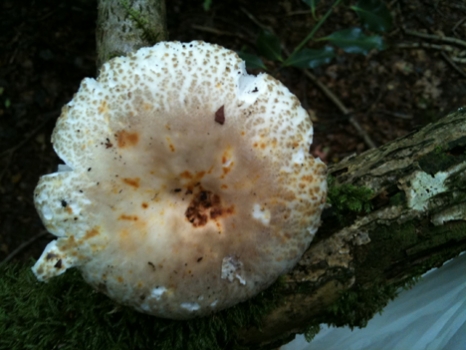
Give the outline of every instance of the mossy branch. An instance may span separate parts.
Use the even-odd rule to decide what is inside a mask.
[[[47,283],[38,282],[28,266],[5,264],[0,267],[0,349],[16,350],[33,349],[61,349],[65,350],[88,349],[135,349],[182,350],[216,349],[241,348],[235,338],[237,330],[252,324],[258,325],[262,317],[273,308],[277,306],[279,292],[281,288],[279,283],[253,299],[230,309],[211,316],[188,321],[173,321],[142,314],[127,307],[117,305],[104,295],[97,292],[84,282],[77,270],[73,269]]]

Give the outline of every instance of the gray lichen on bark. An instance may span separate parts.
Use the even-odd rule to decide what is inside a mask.
[[[166,15],[165,0],[100,0],[98,3],[98,17],[96,33],[97,49],[97,67],[99,67],[105,62],[113,57],[125,55],[142,47],[154,45],[156,42],[167,40]]]

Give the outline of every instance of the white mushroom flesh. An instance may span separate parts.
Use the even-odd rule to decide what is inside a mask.
[[[33,268],[38,279],[45,281],[71,267],[78,267],[86,281],[113,299],[143,312],[167,318],[186,319],[220,310],[252,297],[294,266],[309,245],[319,225],[326,194],[325,165],[309,153],[313,132],[311,121],[295,96],[282,84],[267,74],[247,75],[243,61],[231,50],[202,42],[164,42],[150,48],[143,48],[127,57],[116,58],[103,65],[98,79],[84,79],[77,94],[63,109],[52,137],[54,148],[65,164],[59,172],[43,176],[35,191],[35,205],[46,228],[59,238],[49,244]]]

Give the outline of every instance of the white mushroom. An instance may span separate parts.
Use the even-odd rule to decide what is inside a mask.
[[[202,42],[164,42],[150,48],[143,48],[127,57],[115,58],[104,65],[97,79],[84,79],[78,92],[64,108],[52,136],[53,147],[66,165],[60,172],[42,176],[35,192],[35,205],[46,228],[59,238],[49,244],[33,268],[38,280],[45,281],[71,267],[78,267],[86,281],[113,299],[143,312],[167,318],[185,319],[214,312],[248,299],[274,282],[278,276],[290,270],[308,247],[318,227],[326,193],[326,165],[309,154],[313,133],[311,121],[295,96],[279,82],[267,74],[253,76],[246,74],[244,62],[232,51]]]

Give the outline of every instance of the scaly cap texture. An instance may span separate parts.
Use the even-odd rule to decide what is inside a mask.
[[[189,43],[165,42],[140,50],[126,57],[115,58],[104,65],[97,80],[85,78],[73,100],[64,107],[52,136],[53,147],[66,165],[59,172],[43,176],[35,191],[35,205],[46,228],[59,238],[49,244],[33,268],[38,279],[44,281],[72,267],[78,267],[86,281],[115,300],[149,314],[176,319],[185,319],[218,311],[252,297],[294,266],[309,245],[319,225],[326,194],[326,165],[309,154],[313,133],[311,121],[295,96],[282,84],[267,74],[247,75],[244,62],[233,52],[219,46],[197,41]]]

